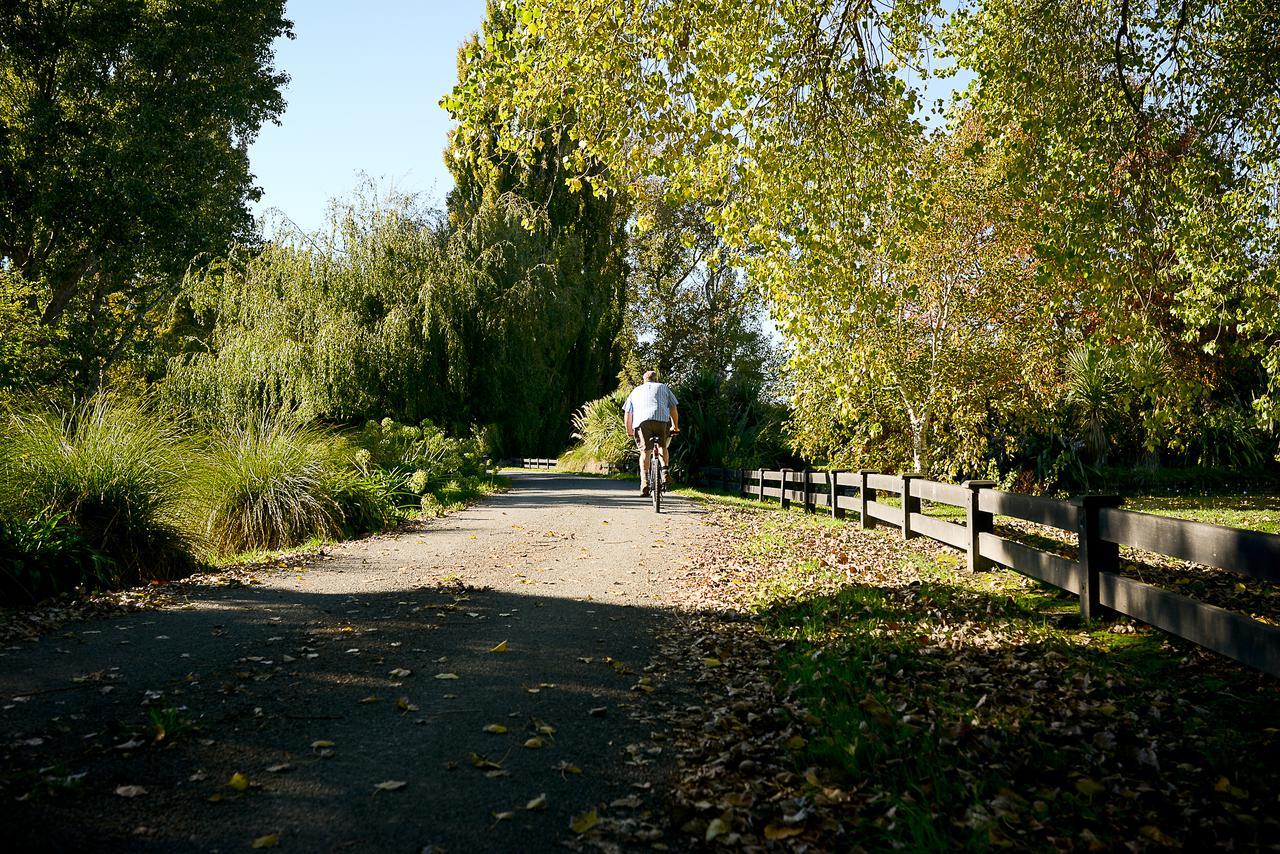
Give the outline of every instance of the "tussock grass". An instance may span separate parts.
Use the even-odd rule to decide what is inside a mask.
[[[192,472],[199,526],[214,555],[222,556],[251,551],[289,548],[316,537],[331,538],[342,533],[343,513],[338,499],[347,485],[334,473],[341,470],[333,436],[317,427],[302,423],[285,413],[251,419],[246,425],[227,429],[209,440]]]
[[[7,415],[0,445],[0,510],[11,519],[55,518],[76,530],[83,546],[103,559],[91,562],[96,571],[84,574],[76,583],[112,587],[144,580],[170,578],[194,569],[194,539],[184,524],[185,500],[183,475],[189,446],[179,427],[160,418],[145,405],[102,394],[67,410],[18,410]]]

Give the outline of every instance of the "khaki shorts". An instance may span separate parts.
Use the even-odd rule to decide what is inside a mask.
[[[664,448],[668,447],[671,441],[670,422],[652,419],[642,422],[636,429],[638,446],[642,451],[647,445],[649,437],[658,436]]]

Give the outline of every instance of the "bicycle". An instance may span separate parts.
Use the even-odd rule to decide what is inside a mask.
[[[650,460],[647,480],[655,512],[661,514],[661,495],[665,488],[666,484],[663,477],[663,463],[669,451],[662,443],[659,436],[649,436],[647,443]],[[679,430],[672,430],[671,435],[676,434]],[[662,455],[658,454],[661,449]]]

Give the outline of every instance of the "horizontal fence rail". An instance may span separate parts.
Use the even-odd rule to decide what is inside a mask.
[[[1280,674],[1280,627],[1121,575],[1118,550],[1123,546],[1234,572],[1239,575],[1272,583],[1280,582],[1280,536],[1120,509],[1118,496],[1083,496],[1068,501],[1001,491],[990,481],[969,481],[958,485],[927,480],[917,475],[893,475],[876,472],[703,468],[694,473],[697,482],[750,498],[777,500],[783,508],[797,503],[810,513],[820,508],[839,519],[855,513],[862,527],[895,527],[904,539],[924,536],[966,553],[970,572],[1002,566],[1078,596],[1082,615],[1088,619],[1112,613],[1131,617],[1275,676]],[[998,536],[993,529],[996,516],[1022,520],[1067,532],[1075,538],[1075,555],[1067,556]],[[964,510],[964,524],[925,514],[922,501]],[[880,500],[883,495],[893,496],[894,504]]]
[[[526,468],[554,468],[558,463],[557,459],[541,458],[513,458],[502,460],[498,463],[502,466]]]

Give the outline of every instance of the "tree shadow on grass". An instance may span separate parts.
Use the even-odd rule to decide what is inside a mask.
[[[847,585],[834,592],[782,600],[760,610],[759,618],[772,636],[789,639],[779,659],[784,678],[817,718],[820,735],[807,746],[808,758],[836,770],[875,803],[875,818],[852,826],[854,840],[870,848],[893,844],[917,849],[1068,846],[1250,845],[1275,843],[1280,835],[1268,801],[1280,780],[1274,711],[1280,692],[1276,681],[1150,629],[1122,635],[1045,613],[1056,606],[1053,594],[1021,600],[934,580],[899,586]]]

